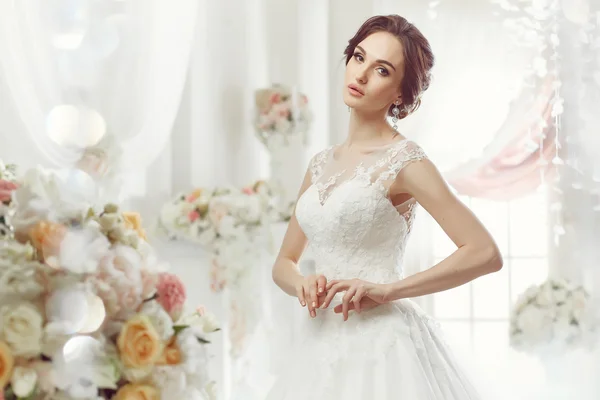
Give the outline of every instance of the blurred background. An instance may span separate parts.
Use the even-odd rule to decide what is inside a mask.
[[[213,310],[224,327],[212,345],[212,369],[222,399],[259,399],[267,392],[280,361],[277,356],[294,341],[294,328],[306,312],[272,285],[270,269],[285,228],[288,210],[310,157],[322,148],[345,139],[349,114],[342,100],[343,49],[365,19],[377,14],[400,14],[416,25],[430,41],[436,60],[432,83],[418,112],[399,123],[400,132],[421,145],[458,195],[488,227],[499,245],[505,261],[503,270],[448,292],[414,299],[439,322],[459,354],[470,361],[487,387],[501,389],[506,399],[599,399],[600,391],[592,378],[600,373],[600,358],[595,351],[595,320],[600,284],[600,227],[600,0],[221,0],[19,0],[0,0],[0,158],[24,171],[38,164],[52,169],[77,166],[88,173],[100,188],[98,198],[115,201],[142,214],[152,244],[186,284],[188,303],[193,307],[202,304]],[[205,210],[178,205],[178,198],[193,202],[208,188],[230,187],[242,191],[262,180],[271,184],[269,195],[279,195],[277,217],[261,221],[261,235],[247,224],[245,234],[269,238],[264,255],[245,252],[239,241],[222,245],[203,237]],[[420,210],[403,265],[406,275],[431,267],[456,249],[425,211]],[[232,282],[217,276],[226,264],[237,270],[251,269],[249,280]],[[283,114],[272,107],[282,99],[289,104]],[[306,272],[313,266],[308,252],[301,265]],[[196,210],[199,214],[181,223],[180,217]],[[284,124],[268,114],[286,115]],[[268,98],[266,109],[260,99]]]

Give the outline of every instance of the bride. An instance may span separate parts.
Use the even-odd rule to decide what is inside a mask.
[[[417,28],[398,15],[372,17],[363,24],[345,49],[346,67],[343,97],[351,112],[348,136],[344,143],[325,149],[312,158],[301,189],[294,216],[291,220],[273,270],[274,282],[307,309],[310,322],[268,396],[268,400],[400,400],[461,400],[481,398],[441,338],[436,323],[408,299],[454,288],[478,277],[502,269],[502,260],[495,242],[479,220],[452,194],[441,175],[419,146],[396,131],[396,121],[409,115],[419,107],[421,95],[429,86],[434,59],[428,42]],[[418,204],[431,214],[456,245],[458,249],[443,261],[427,270],[408,277],[402,276],[402,257]],[[309,241],[316,260],[317,275],[304,276],[299,272],[298,261]],[[393,117],[393,129],[386,121],[386,114]]]

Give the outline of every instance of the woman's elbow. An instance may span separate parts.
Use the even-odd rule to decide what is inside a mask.
[[[482,268],[486,273],[490,273],[497,272],[501,270],[503,266],[503,259],[501,254],[498,248],[495,244],[491,244],[484,247],[480,254],[481,254],[481,264]]]

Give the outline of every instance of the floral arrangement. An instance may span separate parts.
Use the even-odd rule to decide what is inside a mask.
[[[247,271],[254,256],[264,248],[269,236],[265,231],[271,222],[281,218],[274,206],[271,190],[264,181],[259,181],[240,190],[234,188],[196,189],[189,193],[177,195],[173,200],[163,206],[160,214],[159,225],[173,238],[179,238],[201,244],[213,253],[211,276],[213,290],[218,291],[228,284],[237,284]]]
[[[6,223],[6,215],[8,212],[8,207],[7,207],[11,200],[11,194],[18,186],[16,179],[16,165],[5,165],[0,159],[0,237],[2,237],[10,234],[10,227]]]
[[[123,212],[115,205],[109,204],[97,209],[81,196],[74,196],[73,186],[58,173],[37,168],[27,171],[19,185],[11,194],[8,222],[14,230],[0,242],[0,399],[62,400],[77,399],[145,399],[149,400],[188,399],[202,400],[215,398],[215,388],[208,375],[207,336],[219,329],[214,317],[201,308],[190,313],[184,311],[185,291],[184,284],[159,261],[148,243],[138,214]]]
[[[540,285],[530,287],[518,299],[511,314],[510,323],[510,342],[513,347],[522,351],[535,353],[560,352],[574,348],[592,345],[595,339],[594,334],[596,328],[595,319],[590,311],[590,297],[583,287],[574,285],[565,279],[549,279]]]
[[[268,88],[257,90],[255,94],[256,115],[255,120],[255,128],[258,136],[262,143],[269,147],[269,141],[272,136],[284,136],[301,133],[304,134],[307,132],[312,116],[308,108],[308,99],[304,94],[298,93],[291,88],[281,85],[274,85]]]

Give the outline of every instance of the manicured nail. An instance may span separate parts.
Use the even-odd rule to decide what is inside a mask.
[[[301,305],[304,306],[307,304],[303,301],[301,301]]]
[[[316,313],[313,311],[312,310],[311,315],[313,318],[316,316]]]
[[[323,288],[319,288],[319,292],[322,293],[323,292]]]
[[[316,302],[313,302],[312,305],[313,308],[316,307]]]

